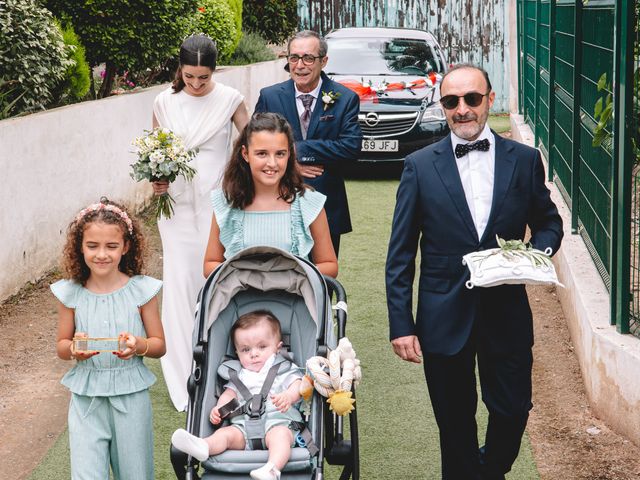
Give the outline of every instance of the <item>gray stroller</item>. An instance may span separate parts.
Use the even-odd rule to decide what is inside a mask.
[[[312,263],[275,248],[265,247],[254,247],[242,251],[216,269],[207,280],[199,296],[194,331],[193,370],[188,382],[189,402],[187,413],[186,430],[201,438],[213,433],[214,427],[209,420],[209,414],[222,390],[223,383],[217,374],[218,368],[223,361],[235,354],[229,334],[231,327],[239,316],[258,309],[271,310],[281,322],[283,341],[295,363],[303,368],[307,359],[316,355],[326,356],[344,335],[347,317],[346,306],[346,295],[342,286],[335,279],[321,275]],[[340,480],[359,480],[359,447],[356,410],[343,418],[331,413],[325,399],[314,391],[310,412],[305,421],[312,440],[309,446],[294,447],[289,461],[282,471],[282,480],[323,480],[324,462],[343,466]],[[267,462],[268,454],[267,450],[229,450],[219,455],[210,457],[200,465],[197,460],[172,447],[170,452],[172,465],[178,479],[229,480],[248,479],[250,471]],[[331,299],[336,299],[336,307],[332,308]],[[337,325],[334,329],[334,311]],[[348,418],[349,428],[343,422]]]

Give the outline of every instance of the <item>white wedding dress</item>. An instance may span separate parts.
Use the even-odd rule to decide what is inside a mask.
[[[212,92],[200,97],[192,96],[183,91],[176,93],[170,88],[158,95],[154,102],[154,114],[160,126],[167,128],[182,138],[188,148],[199,148],[198,154],[191,164],[198,172],[190,184],[180,176],[168,189],[175,202],[173,216],[169,219],[161,218],[158,223],[163,249],[163,283],[162,318],[167,350],[161,361],[163,373],[172,402],[178,411],[185,411],[188,401],[186,383],[192,368],[192,335],[197,296],[204,283],[203,263],[213,212],[210,196],[211,190],[218,186],[231,149],[232,117],[243,98],[239,92],[232,88],[216,82]]]

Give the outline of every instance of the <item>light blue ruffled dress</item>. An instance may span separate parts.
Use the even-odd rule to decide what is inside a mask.
[[[289,210],[275,211],[249,211],[233,208],[228,203],[221,189],[215,189],[211,196],[215,215],[220,231],[220,240],[225,249],[225,259],[230,258],[243,249],[254,246],[269,246],[276,247],[302,257],[307,258],[313,247],[314,243],[311,235],[310,226],[320,213],[327,197],[319,192],[307,189],[303,195],[297,195]]]
[[[153,437],[151,411],[148,389],[157,379],[143,362],[143,357],[135,356],[128,360],[123,360],[108,352],[103,352],[84,361],[77,362],[73,368],[65,374],[61,382],[72,392],[68,420],[71,455],[72,479],[109,479],[109,464],[116,479],[130,478],[153,479]],[[95,294],[74,281],[62,280],[51,285],[52,292],[63,305],[74,310],[75,332],[85,332],[90,337],[116,337],[122,332],[129,332],[136,336],[147,337],[138,309],[157,295],[162,285],[162,281],[146,276],[138,275],[131,278],[122,288],[107,294]]]

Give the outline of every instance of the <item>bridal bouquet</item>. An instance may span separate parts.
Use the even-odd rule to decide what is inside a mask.
[[[174,182],[178,176],[184,177],[186,181],[191,181],[196,173],[195,169],[187,164],[197,155],[197,150],[191,150],[187,149],[181,138],[166,128],[155,128],[151,131],[145,131],[146,134],[135,139],[133,143],[137,150],[138,160],[131,165],[132,169],[131,177],[138,182],[142,180]],[[173,213],[173,199],[167,192],[156,197],[156,218],[163,216],[169,219]]]

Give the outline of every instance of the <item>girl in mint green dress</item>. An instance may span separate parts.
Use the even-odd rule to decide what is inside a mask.
[[[304,185],[296,166],[295,145],[291,128],[283,116],[275,113],[256,113],[242,131],[234,146],[233,152],[224,172],[221,189],[212,191],[212,200],[214,211],[204,264],[204,273],[207,277],[217,266],[243,249],[253,246],[273,246],[302,257],[309,257],[323,274],[335,277],[338,272],[337,260],[331,241],[326,214],[323,208],[326,197]]]
[[[104,199],[83,209],[70,224],[62,262],[68,279],[51,284],[51,290],[58,300],[59,321],[57,339],[57,353],[60,359],[77,361],[61,382],[72,392],[68,418],[72,480],[108,480],[110,467],[116,480],[154,480],[152,419],[148,388],[155,382],[155,377],[143,363],[143,356],[158,358],[165,354],[165,341],[156,297],[161,287],[161,281],[140,274],[143,267],[143,239],[137,224],[121,206]],[[100,352],[75,349],[73,339],[92,338],[117,338],[121,347],[115,351]]]

